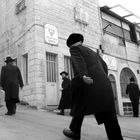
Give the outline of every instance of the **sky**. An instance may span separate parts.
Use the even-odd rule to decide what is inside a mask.
[[[140,0],[99,0],[99,5],[101,6],[105,6],[106,5],[110,7],[110,6],[114,6],[115,5],[120,4],[128,10],[132,12],[134,14],[140,17]]]

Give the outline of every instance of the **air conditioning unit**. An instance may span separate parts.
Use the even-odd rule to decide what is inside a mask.
[[[88,25],[89,23],[89,17],[88,12],[83,9],[84,8],[79,7],[75,7],[74,10],[74,17],[75,21],[83,24]]]

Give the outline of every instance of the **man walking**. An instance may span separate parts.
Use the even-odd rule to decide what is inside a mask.
[[[133,77],[131,77],[130,80],[130,82],[127,86],[126,90],[126,94],[129,94],[129,98],[130,98],[133,110],[133,117],[139,117],[139,105],[140,91],[138,86],[135,82],[134,84],[135,81]]]
[[[64,110],[66,109],[70,109],[71,107],[71,95],[70,86],[71,82],[69,78],[68,77],[68,73],[66,71],[62,71],[60,74],[62,77],[63,82],[62,83],[62,92],[61,97],[58,108],[58,109],[61,111],[56,114],[60,115],[64,115]]]
[[[69,129],[64,129],[63,132],[65,136],[75,139],[80,140],[81,134],[81,128],[84,117],[86,115],[94,114],[98,124],[100,124],[104,123],[107,135],[109,140],[123,140],[123,139],[116,115],[114,100],[113,93],[110,81],[107,75],[108,73],[107,65],[106,64],[99,55],[98,55],[92,50],[82,45],[84,38],[81,34],[76,33],[72,33],[68,38],[67,41],[67,45],[70,49],[71,58],[74,72],[74,79],[72,79],[71,87],[72,93],[72,111],[71,113],[73,117],[70,124]]]
[[[10,58],[12,57],[7,57],[5,61],[6,65],[7,66],[3,66],[1,70],[1,86],[5,92],[5,97],[6,105],[8,112],[4,115],[14,115],[16,112],[16,103],[20,102],[19,101],[19,87],[20,85],[21,89],[23,88],[23,84],[22,77],[20,71],[18,67],[14,65],[13,64],[14,59]]]

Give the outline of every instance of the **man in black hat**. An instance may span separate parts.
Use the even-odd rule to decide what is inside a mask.
[[[72,113],[71,113],[73,117],[69,127],[71,129],[64,129],[63,132],[65,136],[75,139],[80,140],[81,134],[81,128],[84,117],[86,115],[94,114],[98,124],[100,124],[104,123],[107,135],[109,140],[123,140],[123,139],[116,115],[115,106],[112,87],[110,81],[108,77],[108,71],[106,63],[103,60],[97,53],[90,49],[82,45],[84,38],[81,34],[76,33],[72,33],[68,38],[67,41],[67,45],[70,49],[71,58],[74,72],[74,78],[73,78],[71,83],[72,97]]]
[[[129,98],[130,98],[133,110],[133,117],[139,117],[139,105],[140,91],[138,86],[135,82],[135,81],[134,77],[131,77],[130,80],[130,82],[127,86],[126,90],[126,94],[129,94]]]
[[[70,109],[71,107],[71,97],[70,84],[71,82],[69,78],[68,77],[68,73],[66,71],[62,71],[60,74],[62,77],[63,82],[62,83],[62,92],[61,97],[58,108],[60,111],[60,112],[56,114],[60,115],[64,115],[64,110],[66,109]]]
[[[20,86],[22,90],[23,86],[23,83],[21,74],[19,68],[17,66],[13,65],[14,59],[10,58],[12,57],[7,57],[5,61],[6,65],[7,66],[3,66],[1,70],[1,86],[5,92],[5,97],[6,105],[8,112],[4,115],[14,115],[16,112],[16,103],[20,102],[19,101],[19,86]]]

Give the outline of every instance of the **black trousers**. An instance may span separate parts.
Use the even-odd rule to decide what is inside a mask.
[[[7,113],[11,114],[15,114],[16,112],[16,103],[11,100],[7,101],[6,100],[6,105],[8,112]]]
[[[58,108],[59,109],[61,110],[61,113],[64,113],[65,106],[64,103],[64,99],[63,95],[64,97],[63,92],[61,96],[61,97]]]
[[[123,140],[123,138],[121,132],[120,126],[119,126],[116,114],[112,112],[106,112],[108,113],[107,115],[104,113],[102,113],[102,115],[104,122],[103,122],[105,127],[106,133],[108,137],[109,140]],[[69,128],[74,132],[78,134],[82,133],[81,132],[81,128],[84,117],[84,115],[80,116],[74,116],[71,121]]]
[[[132,103],[133,115],[134,117],[138,117],[139,115],[139,99],[134,99],[136,100],[132,100],[131,103]]]

